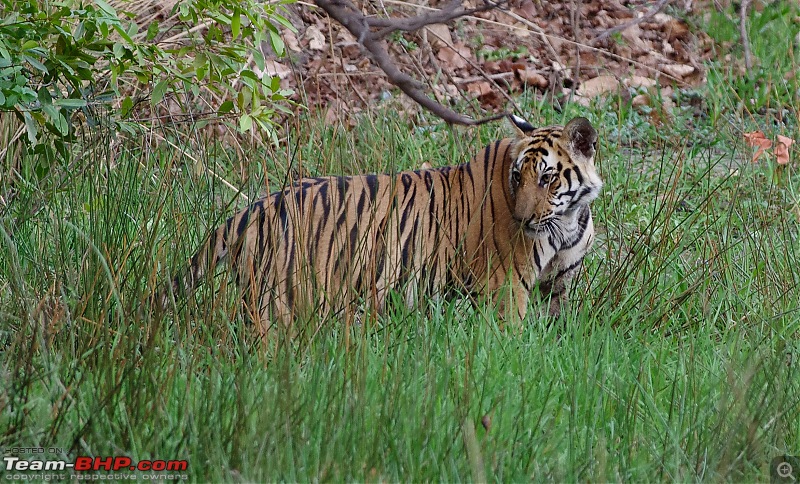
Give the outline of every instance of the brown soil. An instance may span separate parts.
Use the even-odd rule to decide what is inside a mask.
[[[699,13],[692,9],[693,0],[555,0],[511,0],[501,8],[459,19],[447,25],[435,24],[416,32],[392,35],[386,45],[398,68],[427,84],[427,94],[458,111],[477,118],[500,111],[517,109],[514,98],[525,91],[560,104],[564,95],[584,105],[596,96],[617,93],[635,106],[649,105],[655,116],[667,116],[671,108],[670,96],[675,88],[693,87],[705,82],[704,62],[712,57],[712,42],[705,33],[692,26]],[[354,115],[390,97],[404,114],[414,116],[421,108],[388,82],[382,71],[368,58],[352,35],[313,4],[304,2],[289,5],[286,15],[297,31],[282,30],[288,56],[278,59],[268,53],[267,73],[281,77],[281,87],[294,89],[294,100],[323,113],[329,122],[354,123]],[[448,0],[419,0],[417,5],[404,0],[380,0],[358,3],[364,14],[392,18],[422,15],[445,4]],[[177,20],[170,10],[175,0],[141,0],[131,3],[113,0],[127,11],[134,5],[140,26],[159,19],[162,27]],[[482,0],[464,0],[464,8],[476,7]]]
[[[703,62],[711,57],[712,43],[706,34],[692,27],[692,10],[676,6],[658,10],[666,2],[624,1],[555,1],[511,0],[507,7],[463,18],[449,25],[436,24],[417,32],[394,35],[388,44],[389,52],[402,70],[427,83],[428,93],[447,106],[462,100],[472,101],[466,109],[461,102],[458,109],[476,117],[506,109],[514,109],[513,95],[532,89],[539,95],[550,95],[556,100],[568,93],[585,105],[591,97],[619,91],[636,105],[653,104],[647,91],[666,87],[669,95],[674,88],[696,86],[704,81]],[[297,99],[310,107],[325,110],[329,121],[340,121],[387,97],[399,98],[402,108],[412,115],[420,109],[388,82],[383,74],[363,53],[356,39],[317,8],[300,4],[292,6],[290,18],[298,33],[284,32],[289,56],[274,63],[271,73],[282,76],[282,85],[297,90]],[[361,3],[364,14],[386,17],[405,17],[423,14],[439,4],[416,5],[402,1],[385,0],[373,4]],[[464,0],[465,8],[475,6],[478,0]],[[690,2],[673,2],[686,7]]]

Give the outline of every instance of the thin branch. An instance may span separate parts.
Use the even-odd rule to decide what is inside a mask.
[[[540,38],[550,54],[553,61],[558,62],[558,65],[565,66],[563,59],[560,56],[553,46],[549,39],[551,37],[555,38],[564,41],[568,40],[557,36],[553,36],[546,33],[540,26],[517,14],[510,10],[501,10],[504,14],[525,25],[531,30],[535,32]],[[519,27],[499,24],[507,28],[512,28],[516,29]],[[489,22],[493,24],[497,22]]]
[[[471,9],[459,9],[462,3],[461,0],[453,0],[440,10],[430,13],[413,17],[400,19],[388,18],[366,17],[369,27],[383,28],[374,34],[378,38],[383,38],[398,30],[402,31],[411,32],[416,31],[428,25],[450,22],[455,19],[476,13],[493,9],[499,7],[506,0],[496,3],[489,0],[484,0],[484,4],[479,7]]]
[[[242,192],[242,187],[237,187],[215,172],[212,168],[205,166],[205,171],[235,193],[239,197],[243,199],[246,203],[250,203],[250,198]],[[204,164],[194,157],[186,150],[176,145],[166,137],[154,132],[155,135],[174,148],[184,156],[195,162],[197,166],[203,166]]]
[[[664,71],[627,57],[622,56],[606,50],[594,47],[590,45],[573,41],[564,37],[546,33],[536,24],[508,10],[500,10],[501,13],[510,17],[525,25],[525,27],[521,27],[516,25],[505,24],[501,22],[474,16],[465,16],[466,19],[473,20],[477,22],[500,27],[507,29],[525,32],[531,30],[544,39],[553,39],[571,45],[575,45],[599,55],[621,61],[665,77],[685,86],[688,85],[685,81],[677,77],[671,75]],[[383,0],[384,2],[403,6],[415,6],[405,1],[399,0]],[[429,10],[436,10],[431,7],[419,6],[419,8]],[[551,45],[548,41],[549,50],[553,50]],[[562,61],[557,60],[560,65],[565,65]]]
[[[387,50],[381,42],[381,33],[400,29],[387,24],[391,19],[368,18],[348,0],[315,0],[316,4],[357,38],[360,45],[370,56],[375,63],[386,75],[388,80],[421,106],[450,124],[476,125],[498,119],[505,114],[502,114],[479,120],[457,113],[444,106],[427,96],[423,91],[424,85],[399,69],[392,60]],[[413,24],[422,26],[434,23],[440,23],[443,15],[449,16],[455,14],[452,10],[458,6],[452,7],[457,2],[453,2],[446,7],[452,11],[440,15],[431,15],[432,21],[427,23],[417,16]],[[377,24],[384,26],[383,30],[374,34],[369,28]],[[410,26],[401,20],[395,24],[402,26]],[[465,15],[468,10],[462,10]],[[452,19],[462,15],[455,15]]]
[[[746,25],[747,15],[747,11],[751,0],[742,0],[740,7],[740,33],[744,51],[745,66],[749,74],[752,69],[752,58],[748,34]]]
[[[480,81],[486,80],[495,81],[499,80],[503,80],[515,77],[515,72],[511,71],[507,72],[503,72],[494,74],[487,74],[476,76],[466,78],[454,77],[452,79],[454,83],[459,84],[468,84]]]
[[[607,38],[615,33],[623,31],[644,21],[652,17],[661,11],[671,0],[659,0],[650,10],[640,17],[636,18],[607,30],[594,38],[590,43],[591,45],[595,45],[599,42]]]
[[[496,80],[503,77],[492,77],[480,67],[457,51],[452,43],[434,33],[433,33],[442,43],[454,51],[463,60],[470,65],[471,68],[478,71],[481,75],[477,77],[477,81],[484,80],[489,82],[513,107],[517,111],[521,111],[514,100],[505,90],[501,88]],[[455,83],[457,83],[453,77],[448,72],[448,77]],[[514,75],[514,73],[504,73],[507,74]]]

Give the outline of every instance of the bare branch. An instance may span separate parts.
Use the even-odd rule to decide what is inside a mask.
[[[600,41],[610,36],[615,33],[623,31],[652,17],[661,11],[671,0],[659,0],[651,9],[640,17],[636,18],[607,30],[596,37],[590,42],[591,45],[595,45]]]
[[[454,0],[438,13],[406,19],[388,19],[368,18],[348,0],[315,0],[317,5],[354,35],[362,47],[385,74],[390,82],[399,88],[415,102],[450,124],[475,125],[498,119],[506,113],[479,120],[455,112],[432,99],[423,92],[424,85],[399,69],[393,61],[381,41],[382,37],[388,33],[416,26],[423,26],[435,23],[440,23],[446,18],[451,20],[476,10],[457,10],[461,4],[460,0]],[[384,29],[376,33],[369,29],[375,25]],[[486,2],[486,9],[493,8],[496,4]]]
[[[489,0],[485,0],[482,6],[472,9],[459,9],[462,3],[461,0],[453,0],[440,10],[423,15],[401,19],[389,19],[373,17],[368,17],[367,21],[370,27],[382,28],[383,29],[375,33],[376,38],[383,38],[392,33],[399,30],[409,32],[418,30],[428,25],[449,22],[457,18],[479,12],[490,10],[498,7],[506,2],[506,0],[502,0],[496,3]]]
[[[634,59],[616,54],[607,50],[594,47],[588,44],[578,42],[559,36],[545,33],[543,29],[534,23],[521,16],[515,14],[509,10],[499,10],[505,15],[509,16],[525,26],[510,25],[501,23],[496,21],[474,16],[467,16],[467,18],[490,25],[496,26],[511,30],[522,31],[529,29],[533,31],[544,41],[547,48],[552,57],[561,65],[566,65],[558,56],[549,40],[550,38],[569,45],[574,45],[599,55],[621,61],[665,77],[681,85],[688,86],[687,82],[664,71],[647,65]],[[382,0],[386,3],[391,3],[405,5],[406,2],[399,0]],[[436,10],[431,7],[423,7],[418,7],[429,10]]]
[[[533,31],[538,35],[550,54],[552,61],[558,62],[562,66],[566,65],[555,49],[549,39],[549,37],[554,37],[560,41],[573,42],[566,39],[548,35],[541,27],[527,19],[515,13],[511,10],[503,10],[502,12],[506,15],[523,24],[529,29]]]
[[[751,0],[742,0],[740,7],[740,33],[744,51],[745,67],[749,74],[753,66],[752,57],[746,23],[747,19],[747,11]]]

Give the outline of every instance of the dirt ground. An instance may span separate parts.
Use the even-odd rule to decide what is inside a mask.
[[[566,94],[584,105],[598,95],[618,92],[636,105],[652,105],[657,97],[668,111],[674,89],[698,86],[705,81],[703,62],[712,57],[712,43],[708,36],[691,24],[697,15],[691,1],[566,1],[512,0],[504,7],[457,20],[448,25],[436,24],[414,33],[394,34],[386,44],[398,67],[427,84],[427,93],[442,103],[477,118],[514,106],[512,98],[524,91],[533,89],[536,96],[548,96],[556,103]],[[384,75],[361,50],[356,38],[312,4],[292,4],[289,17],[298,32],[283,31],[289,56],[268,63],[268,73],[282,77],[282,86],[295,89],[297,98],[310,108],[323,110],[329,122],[352,120],[352,115],[386,98],[397,98],[402,109],[412,116],[421,109],[389,83]],[[435,2],[418,5],[399,0],[380,0],[359,4],[364,14],[386,17],[418,16],[441,5]],[[465,0],[465,8],[475,7],[480,0]],[[658,88],[661,96],[652,96]]]
[[[695,87],[705,82],[704,62],[714,56],[713,41],[696,26],[702,15],[725,0],[704,1],[682,0],[508,0],[502,7],[462,18],[448,24],[434,24],[416,32],[392,34],[384,44],[398,68],[426,84],[426,94],[459,113],[478,118],[505,110],[518,110],[515,100],[524,93],[551,100],[558,108],[566,96],[585,105],[598,96],[617,93],[635,106],[648,106],[654,116],[669,116],[676,90]],[[297,31],[281,29],[288,56],[277,58],[269,52],[265,73],[280,77],[282,87],[294,89],[293,99],[313,111],[324,113],[326,121],[354,124],[356,114],[389,99],[401,113],[414,118],[422,109],[391,84],[350,33],[311,2],[301,1],[287,5],[285,14]],[[364,15],[392,18],[419,16],[443,6],[450,0],[416,0],[417,4],[404,0],[354,0]],[[176,23],[173,0],[112,0],[125,10],[134,12],[141,27],[156,19],[163,25]],[[489,0],[462,0],[465,8],[473,8]]]

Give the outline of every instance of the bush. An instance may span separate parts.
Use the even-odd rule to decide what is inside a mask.
[[[277,26],[293,27],[278,11],[287,1],[269,5],[251,0],[188,0],[177,5],[180,22],[163,28],[156,22],[139,27],[132,14],[121,15],[103,0],[86,3],[70,0],[53,4],[31,0],[0,0],[3,12],[0,27],[0,111],[13,113],[24,126],[24,135],[19,138],[28,150],[37,155],[37,174],[42,177],[57,159],[69,159],[68,145],[76,140],[76,130],[83,122],[91,128],[105,122],[115,131],[134,132],[144,124],[133,119],[134,108],[144,100],[153,112],[170,92],[183,110],[191,110],[190,102],[205,93],[213,97],[212,110],[205,109],[207,118],[228,120],[234,118],[239,131],[262,130],[274,139],[273,118],[290,93],[280,88],[279,79],[259,75],[250,66],[250,59],[260,72],[264,72],[264,55],[261,48],[262,42],[269,43],[277,55],[284,55],[284,47]]]

